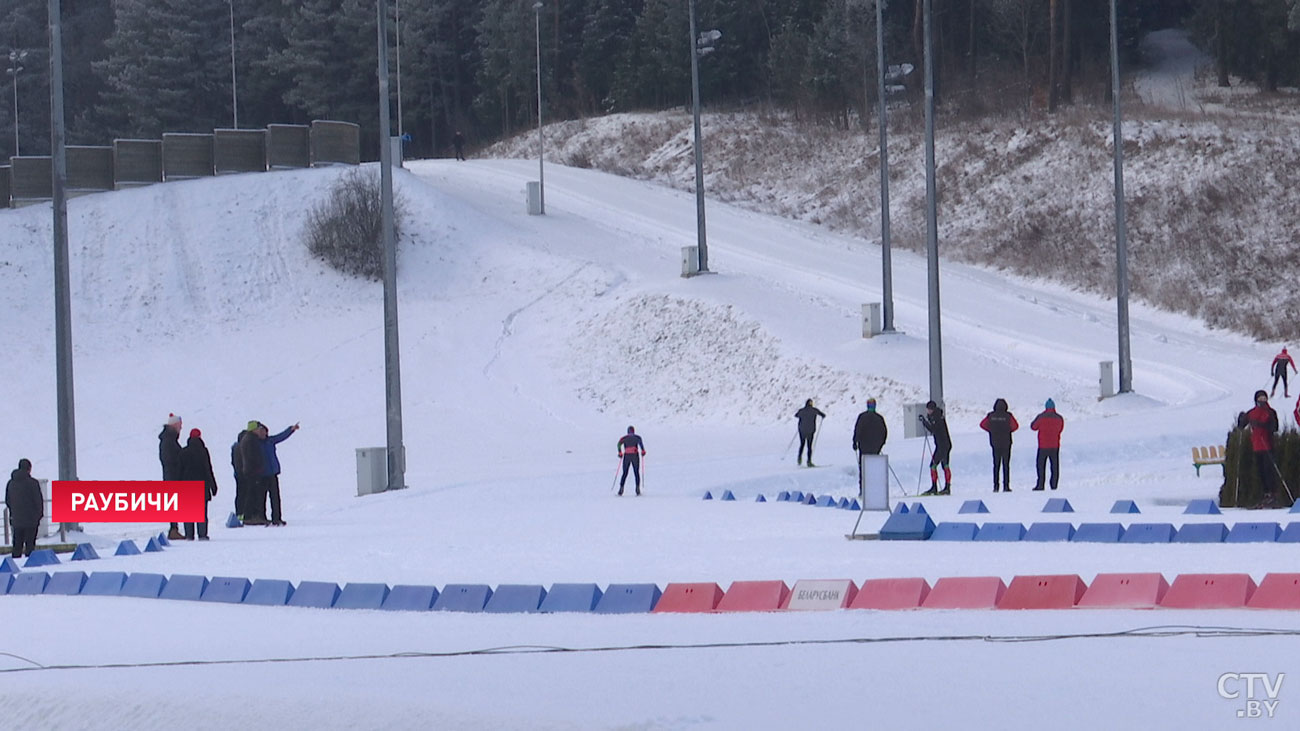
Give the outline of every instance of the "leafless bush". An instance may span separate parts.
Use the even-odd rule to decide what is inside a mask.
[[[342,273],[374,280],[382,279],[383,269],[382,213],[381,188],[378,171],[371,172],[358,169],[346,173],[335,182],[324,200],[309,213],[305,230],[306,242],[311,253]],[[403,200],[394,193],[394,237],[399,236],[404,212]]]

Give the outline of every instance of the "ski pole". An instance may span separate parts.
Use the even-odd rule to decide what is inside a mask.
[[[920,465],[918,472],[917,486],[916,489],[918,494],[920,494],[920,488],[922,483],[922,479],[926,465],[926,457],[929,450],[929,437],[927,434],[924,439]]]
[[[1291,491],[1287,482],[1282,474],[1272,453],[1270,451],[1269,457],[1277,475],[1293,504],[1294,504],[1295,500],[1294,496]]]
[[[613,482],[612,482],[610,490],[613,491],[617,485],[620,470],[622,461],[622,455],[619,455],[614,474]]]
[[[643,453],[640,457],[640,485],[638,489],[638,494],[645,489],[647,480],[646,479],[646,461],[645,456]]]
[[[793,436],[785,449],[780,460],[784,461],[788,457],[788,453],[793,445],[795,440],[798,436],[798,432],[796,430],[796,435]]]

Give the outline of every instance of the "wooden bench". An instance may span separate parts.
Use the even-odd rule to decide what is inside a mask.
[[[1200,467],[1210,465],[1223,465],[1225,461],[1225,448],[1222,444],[1217,446],[1195,447],[1192,448],[1192,459],[1198,478]]]

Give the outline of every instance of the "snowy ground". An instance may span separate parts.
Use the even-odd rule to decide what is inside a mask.
[[[928,383],[924,259],[894,252],[898,335],[862,340],[859,307],[879,298],[879,248],[822,229],[710,203],[710,277],[680,279],[680,247],[694,242],[694,209],[689,194],[586,170],[547,166],[547,216],[525,216],[523,185],[536,171],[530,161],[416,162],[397,181],[410,209],[400,275],[404,409],[410,490],[356,499],[352,449],[384,442],[380,285],[348,281],[309,259],[296,238],[302,207],[337,173],[325,170],[171,184],[71,201],[80,474],[86,480],[156,477],[154,435],[169,410],[204,431],[217,462],[243,421],[303,425],[282,448],[287,528],[215,529],[212,542],[86,564],[85,569],[392,583],[717,582],[751,579],[925,577],[1128,571],[1268,573],[1295,569],[1291,545],[979,545],[846,541],[855,513],[751,501],[787,488],[846,496],[854,491],[850,427],[867,396],[876,396],[892,430],[887,450],[906,492],[915,492],[922,441],[902,439],[901,404],[924,399]],[[1108,633],[1166,624],[1297,630],[1300,617],[1285,612],[868,612],[711,616],[548,616],[426,615],[216,606],[105,598],[3,597],[0,713],[7,726],[45,728],[212,728],[255,723],[290,728],[763,728],[820,723],[919,728],[954,722],[991,726],[1222,728],[1244,703],[1220,698],[1215,686],[1222,672],[1291,672],[1296,644],[1280,637],[1127,637],[1000,642],[995,637]],[[1044,498],[1032,485],[1033,433],[1018,433],[1011,495],[990,493],[988,444],[976,423],[1000,396],[1025,425],[1051,396],[1066,418],[1062,492],[1078,509],[1073,521],[1104,520],[1113,499],[1137,499],[1145,520],[1180,522],[1184,502],[1216,494],[1218,468],[1193,475],[1189,447],[1215,443],[1263,380],[1274,349],[1173,315],[1133,307],[1134,395],[1097,400],[1097,361],[1115,358],[1114,304],[1037,282],[947,263],[942,271],[945,389],[954,437],[955,496],[924,500],[937,520],[953,518],[962,498],[985,498],[993,520],[1036,521]],[[1,335],[11,348],[0,397],[12,416],[0,428],[5,454],[32,457],[39,476],[56,471],[46,207],[1,213]],[[647,439],[647,497],[613,498],[614,441],[631,422]],[[822,470],[796,469],[788,451],[794,410],[811,396],[828,415],[816,450]],[[121,537],[145,537],[158,526],[90,525],[86,537],[105,553]],[[508,647],[629,648],[561,653],[440,654]],[[233,487],[224,467],[214,514],[228,511]],[[1276,723],[1293,724],[1292,695],[1284,685]],[[734,490],[738,503],[700,502],[703,491]]]

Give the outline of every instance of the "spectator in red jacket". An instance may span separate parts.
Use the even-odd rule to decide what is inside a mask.
[[[1268,403],[1268,396],[1262,389],[1255,392],[1255,407],[1245,414],[1250,433],[1252,449],[1262,489],[1263,497],[1260,507],[1272,507],[1276,505],[1274,493],[1276,484],[1275,479],[1276,466],[1272,453],[1274,435],[1277,431],[1279,424],[1277,414]]]
[[[1060,436],[1064,428],[1064,420],[1056,411],[1053,399],[1049,398],[1045,403],[1045,409],[1031,421],[1031,429],[1038,433],[1038,449],[1036,458],[1037,482],[1033,490],[1038,491],[1044,490],[1045,475],[1047,463],[1051,464],[1050,488],[1056,491],[1059,481],[1059,458]]]
[[[1269,397],[1275,396],[1276,386],[1280,378],[1284,387],[1284,397],[1289,397],[1289,388],[1287,382],[1288,373],[1287,368],[1289,364],[1292,371],[1297,371],[1297,367],[1284,346],[1281,351],[1274,359],[1271,365],[1271,369],[1273,377],[1273,382]]]

